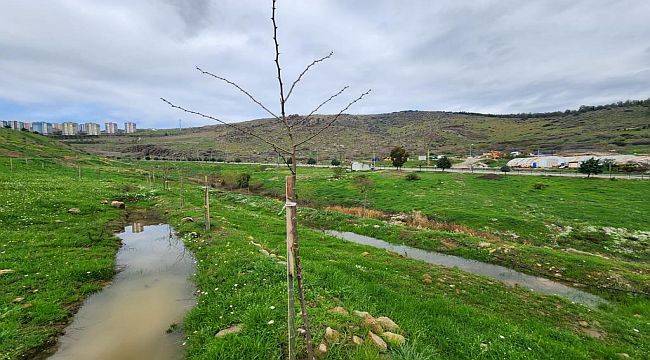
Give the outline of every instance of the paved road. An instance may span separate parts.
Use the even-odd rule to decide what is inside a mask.
[[[532,176],[544,176],[567,177],[578,178],[587,176],[577,172],[549,171],[541,169],[513,169],[505,175]],[[617,173],[611,174],[590,175],[591,177],[602,178],[610,178],[636,180],[650,180],[650,174],[625,174]],[[444,172],[456,173],[496,174],[504,174],[498,169],[493,169],[477,168],[473,169],[463,168],[446,169]],[[425,172],[443,172],[443,171],[437,168],[415,168],[407,167],[400,170],[410,172],[420,171]],[[247,162],[234,163],[218,163],[219,164],[242,165],[255,165],[278,166],[278,163],[269,163]],[[332,168],[336,166],[319,164],[319,165],[298,164],[299,167],[326,168]],[[217,163],[208,161],[169,160],[147,160],[151,161],[192,162],[217,164]],[[377,166],[375,170],[395,170],[394,167]]]

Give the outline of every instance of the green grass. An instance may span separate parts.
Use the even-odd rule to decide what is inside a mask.
[[[345,333],[365,336],[367,329],[355,318],[331,314],[328,309],[339,306],[394,318],[408,340],[405,346],[388,351],[391,359],[558,359],[617,359],[622,352],[641,359],[650,351],[649,325],[650,305],[647,296],[616,296],[602,291],[612,302],[594,310],[553,297],[540,295],[457,270],[433,266],[327,236],[311,228],[352,230],[389,241],[495,262],[503,261],[516,268],[526,265],[547,276],[534,262],[559,262],[564,276],[584,280],[590,273],[604,273],[615,284],[619,277],[636,288],[647,288],[648,262],[644,254],[630,255],[600,244],[612,239],[580,236],[559,242],[547,223],[580,228],[610,226],[647,231],[647,184],[639,182],[597,180],[509,177],[498,181],[457,174],[421,174],[421,180],[406,182],[401,173],[371,174],[375,184],[369,194],[369,206],[387,212],[409,212],[417,208],[433,218],[448,221],[499,236],[494,245],[513,248],[502,261],[476,244],[484,239],[471,235],[389,224],[377,219],[365,219],[319,209],[329,204],[359,205],[358,193],[351,185],[352,175],[333,181],[330,170],[302,170],[298,183],[300,200],[316,207],[299,209],[299,231],[307,286],[306,293],[316,342],[321,341],[326,325]],[[90,157],[79,159],[83,174],[79,180],[76,166],[59,156],[20,164],[11,172],[6,158],[0,160],[0,269],[16,270],[0,276],[0,357],[15,360],[47,346],[67,321],[80,301],[112,278],[118,241],[106,231],[118,227],[125,213],[101,204],[103,198],[127,200],[129,209],[138,206],[156,210],[178,230],[198,261],[195,281],[202,294],[183,324],[188,359],[282,359],[286,350],[286,297],[284,264],[260,252],[251,240],[281,257],[284,253],[284,219],[279,201],[266,197],[212,190],[212,232],[202,231],[202,190],[188,179],[227,172],[250,171],[269,193],[279,193],[285,173],[274,168],[188,164],[114,162]],[[330,347],[329,359],[376,359],[380,355],[370,346],[356,347],[347,342]],[[216,332],[233,324],[244,324],[242,333],[216,339]],[[608,255],[609,259],[561,250],[568,245]],[[185,206],[180,208],[178,174],[185,173]],[[145,173],[156,172],[156,182],[148,183]],[[549,185],[540,191],[531,188],[536,181]],[[171,180],[171,190],[163,190],[162,178]],[[422,283],[424,273],[432,275],[433,284]],[[199,221],[187,224],[180,219],[190,215]],[[82,210],[76,216],[66,211],[73,206]],[[186,235],[193,231],[199,233],[197,239]],[[451,241],[456,248],[445,247]]]

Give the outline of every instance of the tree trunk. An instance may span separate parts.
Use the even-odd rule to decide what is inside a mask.
[[[296,237],[296,222],[295,218],[296,206],[294,204],[295,195],[294,188],[295,177],[291,175],[286,177],[286,200],[285,204],[286,214],[286,231],[287,235],[286,242],[287,280],[288,310],[288,359],[294,360],[296,355],[295,353],[296,349],[295,315],[294,278],[295,274],[294,259],[294,245]]]
[[[302,269],[302,264],[296,226],[297,204],[291,207],[287,206],[287,245],[289,248],[289,234],[291,234],[291,246],[295,264],[296,277],[298,288],[298,293],[301,309],[301,316],[303,323],[303,327],[305,331],[305,339],[308,358],[310,360],[314,359],[314,356],[306,302],[304,294],[304,285]],[[292,155],[292,175],[287,178],[287,203],[296,203],[295,188],[297,164],[294,148]],[[290,211],[292,215],[289,217]],[[289,231],[291,228],[292,232]]]

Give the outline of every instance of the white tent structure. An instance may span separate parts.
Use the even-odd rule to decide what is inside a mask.
[[[650,156],[624,155],[582,155],[580,156],[537,156],[522,158],[516,158],[511,160],[506,164],[510,167],[519,168],[549,168],[566,167],[575,168],[579,167],[581,163],[592,158],[602,161],[610,161],[617,165],[632,163],[646,165],[650,165]]]

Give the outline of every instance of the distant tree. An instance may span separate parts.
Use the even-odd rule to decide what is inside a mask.
[[[403,166],[406,161],[407,161],[409,154],[403,147],[399,146],[393,148],[390,153],[390,158],[393,166],[399,169]]]
[[[500,171],[506,173],[511,171],[511,168],[507,165],[503,165],[502,167],[501,165]]]
[[[437,160],[436,164],[437,168],[439,168],[443,170],[451,168],[452,165],[449,159],[445,156],[444,156]]]
[[[235,161],[233,162],[237,163],[241,163],[243,161],[239,158],[237,158],[233,160]]]
[[[603,165],[596,159],[592,157],[592,158],[582,162],[579,167],[578,170],[580,173],[587,174],[588,179],[589,178],[591,174],[599,174],[603,172]]]
[[[341,162],[337,159],[332,159],[331,161],[331,165],[334,166],[340,166],[341,164]]]
[[[316,159],[312,158],[309,158],[307,162],[307,164],[311,165],[315,165],[317,163]]]
[[[367,207],[367,197],[368,193],[371,189],[374,184],[373,180],[365,174],[357,175],[353,180],[353,186],[360,192],[363,197],[363,201],[362,205],[364,209]]]

